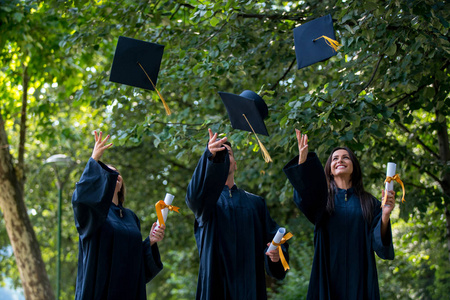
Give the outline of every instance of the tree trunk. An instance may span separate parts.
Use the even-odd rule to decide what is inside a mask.
[[[450,162],[450,155],[449,138],[447,126],[447,120],[445,115],[436,107],[436,119],[438,126],[437,134],[439,149],[439,154],[443,168],[444,169],[440,183],[442,189],[444,194],[445,208],[446,223],[447,231],[446,235],[449,257],[450,261],[450,214],[449,209],[450,189],[450,172],[446,171],[446,167]],[[434,87],[436,91],[436,95],[438,95],[439,87],[438,82],[435,82]],[[445,94],[443,97],[445,98]]]
[[[48,278],[37,239],[27,213],[23,197],[21,186],[16,175],[11,156],[3,119],[0,113],[0,208],[3,212],[6,228],[13,250],[20,275],[25,296],[27,300],[32,299],[55,299],[54,294]]]

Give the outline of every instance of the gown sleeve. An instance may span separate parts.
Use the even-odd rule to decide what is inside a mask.
[[[285,271],[283,266],[281,260],[277,262],[272,262],[269,257],[270,256],[265,255],[265,268],[268,275],[276,279],[280,280],[284,279],[286,275],[286,271]],[[275,221],[271,217],[264,200],[266,227],[266,232],[265,234],[266,244],[272,242],[273,238],[278,231],[279,227]],[[289,249],[288,241],[281,245],[281,246],[285,259],[289,264],[289,254],[288,247]],[[266,247],[265,252],[269,249]]]
[[[372,241],[371,239],[373,249],[378,256],[383,259],[393,260],[395,256],[393,245],[392,237],[392,233],[390,220],[388,226],[384,240],[382,239],[381,234],[382,209],[380,207],[382,202],[378,201],[375,201],[374,219],[372,222],[371,231]]]
[[[294,201],[297,206],[305,215],[311,223],[315,224],[319,222],[322,217],[326,207],[328,193],[325,175],[323,168],[315,152],[309,152],[305,162],[299,165],[298,162],[298,156],[292,159],[283,169],[283,170],[294,188]]]
[[[88,236],[95,232],[105,221],[111,204],[118,176],[118,173],[110,169],[105,164],[96,161],[92,158],[90,158],[79,181],[76,184],[75,190],[72,196],[72,204],[74,212],[76,226],[81,238]]]
[[[163,269],[163,265],[161,259],[159,249],[156,242],[151,246],[148,234],[146,238],[142,243],[142,249],[143,259],[145,274],[145,282],[148,283]],[[136,215],[134,215],[139,231],[141,230],[140,222]]]
[[[212,154],[207,148],[199,161],[187,189],[187,192],[185,200],[187,205],[194,213],[196,219],[201,227],[203,223],[207,222],[219,198],[225,184],[229,171],[229,164],[228,150],[224,150],[216,153],[216,156],[212,159]]]

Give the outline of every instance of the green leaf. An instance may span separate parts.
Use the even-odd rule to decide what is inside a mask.
[[[210,22],[211,26],[215,27],[220,21],[218,18],[214,17],[213,16],[210,20]]]

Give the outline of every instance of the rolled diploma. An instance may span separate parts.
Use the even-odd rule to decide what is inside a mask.
[[[395,175],[396,169],[396,164],[391,162],[388,162],[387,167],[386,179],[388,177],[392,177]],[[386,182],[385,185],[385,193],[387,193],[389,191],[393,190],[394,183],[393,179],[391,182]]]
[[[174,195],[167,193],[166,194],[164,201],[166,205],[171,205],[174,198]],[[166,222],[168,214],[169,209],[168,208],[164,208],[163,210],[162,208],[162,213],[164,220],[164,222]],[[157,223],[158,227],[160,225],[158,219]]]
[[[280,227],[274,237],[273,240],[275,243],[279,243],[285,234],[286,232],[285,228]],[[268,252],[269,252],[277,248],[277,246],[274,246],[273,243],[270,243],[270,245],[267,251]]]

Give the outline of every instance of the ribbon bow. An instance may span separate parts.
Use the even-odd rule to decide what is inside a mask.
[[[171,205],[167,205],[163,200],[159,200],[155,205],[156,209],[156,211],[159,223],[163,225],[165,225],[164,218],[162,214],[162,210],[167,207],[170,211],[174,211],[179,213],[179,207],[178,207]]]
[[[283,244],[292,237],[293,237],[293,234],[289,232],[290,233],[285,234],[278,244],[272,240],[272,244],[278,248],[280,258],[285,271],[290,268],[285,258],[282,250],[280,246]]]
[[[402,181],[399,176],[399,174],[395,174],[395,175],[391,177],[392,176],[387,176],[385,182],[389,183],[393,180],[401,184],[403,193],[402,199],[402,203],[405,202],[405,190],[404,185]],[[382,205],[384,206],[387,199],[387,193],[385,193],[385,197],[384,197]]]

